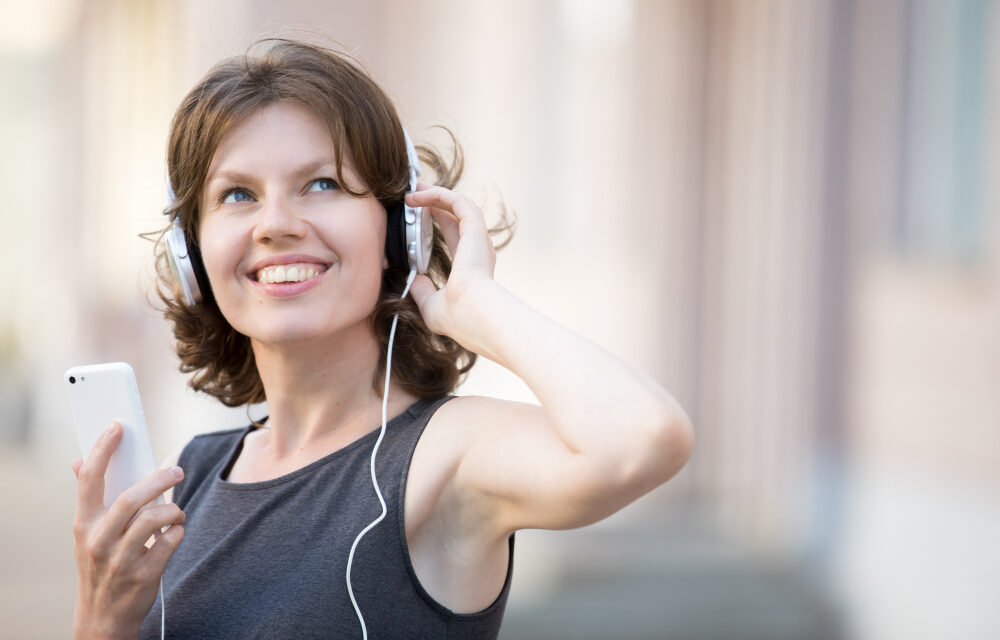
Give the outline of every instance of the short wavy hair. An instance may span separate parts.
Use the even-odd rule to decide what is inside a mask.
[[[338,182],[355,197],[373,196],[386,206],[402,199],[408,187],[408,162],[403,129],[392,102],[356,60],[343,53],[305,42],[273,37],[254,43],[244,54],[219,61],[183,99],[171,122],[167,152],[168,176],[176,199],[164,212],[181,223],[189,242],[197,246],[200,195],[215,151],[228,131],[262,108],[281,101],[292,102],[309,110],[328,125],[333,141]],[[184,303],[169,266],[163,233],[160,229],[154,251],[156,258],[156,292],[163,304],[163,314],[173,325],[180,371],[192,374],[188,384],[232,407],[263,402],[266,398],[249,338],[233,329],[210,296],[197,306]],[[383,347],[372,385],[381,398],[389,333],[393,316],[399,316],[395,337],[392,378],[414,396],[429,399],[450,393],[462,382],[478,357],[449,337],[433,333],[424,322],[412,297],[399,299],[409,272],[391,267],[383,272],[380,295],[370,318],[371,328]],[[449,159],[430,145],[416,145],[422,165],[432,170],[437,185],[452,189],[462,176],[464,161],[462,149],[452,132],[442,127],[450,138],[452,153]],[[435,221],[428,277],[439,287],[445,285],[452,266],[443,236]],[[365,190],[351,191],[341,174],[345,148],[364,183]],[[516,222],[501,205],[501,222],[490,230],[490,235],[507,234],[498,249],[509,243]],[[255,47],[269,45],[261,55],[251,55]]]

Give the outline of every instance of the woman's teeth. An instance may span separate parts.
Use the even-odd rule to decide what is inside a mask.
[[[312,278],[323,272],[315,265],[303,264],[301,265],[282,265],[266,267],[257,272],[257,281],[265,284],[304,281]]]

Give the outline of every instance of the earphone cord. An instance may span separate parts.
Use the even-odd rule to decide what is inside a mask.
[[[163,584],[162,573],[160,579],[160,589],[161,615],[161,640],[164,640],[165,636],[165,612],[164,599]]]
[[[392,350],[398,318],[397,313],[392,322],[387,350],[385,386],[382,398],[382,423],[379,436],[373,448],[370,465],[372,483],[381,506],[382,511],[380,515],[360,532],[352,544],[347,562],[346,579],[349,596],[362,628],[363,639],[367,640],[367,630],[364,619],[354,595],[351,580],[351,571],[354,553],[362,537],[383,520],[387,512],[386,504],[378,485],[375,470],[375,461],[378,450],[386,431],[387,417],[387,402],[390,378]],[[161,640],[165,639],[165,608],[162,576],[161,574],[159,591],[161,606]],[[416,270],[410,270],[401,299],[405,298],[416,275]]]
[[[391,327],[387,349],[385,386],[382,398],[382,422],[380,434],[373,448],[370,463],[371,479],[382,510],[380,515],[360,532],[352,544],[347,562],[346,578],[348,593],[360,623],[363,635],[363,640],[367,640],[367,630],[363,616],[355,598],[351,582],[351,572],[353,557],[358,544],[363,536],[383,520],[387,512],[386,504],[377,482],[375,468],[375,461],[378,450],[386,431],[387,413],[387,404],[391,367],[392,350],[398,318],[398,314],[394,316]],[[416,275],[416,270],[412,269],[409,273],[401,299],[405,298]]]

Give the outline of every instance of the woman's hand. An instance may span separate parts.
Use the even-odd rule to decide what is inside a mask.
[[[79,584],[74,623],[74,635],[78,638],[136,638],[142,621],[153,605],[165,565],[183,537],[184,513],[173,503],[155,504],[156,498],[184,478],[180,468],[158,470],[121,493],[108,510],[104,506],[105,475],[111,456],[122,438],[122,426],[113,423],[98,439],[86,461],[78,458],[71,463],[78,481],[77,509],[73,525]],[[149,548],[144,545],[155,534],[159,537]],[[160,534],[161,528],[172,525],[166,532]]]
[[[452,259],[452,268],[446,285],[439,291],[426,275],[417,275],[411,287],[411,293],[428,327],[436,333],[449,336],[467,348],[472,348],[474,341],[465,329],[471,317],[468,308],[478,294],[497,288],[493,275],[496,259],[495,249],[490,238],[483,212],[466,196],[442,187],[419,184],[416,191],[406,196],[407,205],[425,208],[439,225]]]

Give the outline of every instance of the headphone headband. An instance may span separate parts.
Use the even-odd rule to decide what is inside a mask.
[[[404,128],[403,133],[406,145],[409,173],[409,192],[414,192],[417,188],[418,178],[420,174],[419,167],[419,158],[412,140]]]

